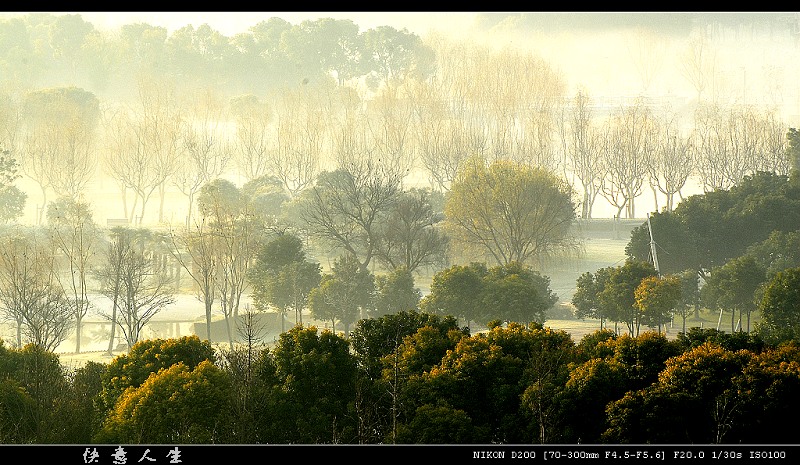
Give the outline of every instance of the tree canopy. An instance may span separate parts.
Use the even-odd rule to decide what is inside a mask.
[[[706,270],[723,265],[729,260],[745,254],[748,248],[767,240],[771,234],[778,232],[789,233],[800,229],[800,189],[797,183],[785,175],[765,172],[758,172],[743,179],[741,183],[726,190],[720,190],[692,196],[683,201],[673,210],[654,213],[651,217],[653,238],[657,246],[660,268],[662,273],[677,273],[687,269]],[[629,258],[648,261],[650,253],[650,236],[647,225],[643,224],[632,232],[630,241],[626,248],[626,253]]]
[[[640,303],[637,303],[636,291],[645,279],[657,277],[656,271],[651,263],[634,260],[628,260],[624,265],[602,268],[593,273],[587,272],[581,275],[576,282],[576,291],[572,299],[576,316],[581,317],[588,316],[601,319],[601,323],[606,319],[625,324],[630,334],[638,334],[641,324],[654,325],[659,325],[659,318],[645,318],[639,305],[644,304],[644,295],[648,293],[643,287],[640,291]],[[655,280],[653,284],[659,283]]]
[[[547,312],[557,302],[558,296],[550,289],[550,279],[530,267],[517,262],[513,262],[488,268],[482,263],[474,262],[468,265],[454,265],[435,274],[432,281],[430,293],[421,300],[420,308],[424,311],[440,315],[451,315],[462,319],[467,323],[474,321],[485,324],[493,320],[526,324],[534,322],[541,324],[547,319]]]
[[[309,295],[309,306],[314,317],[320,320],[331,322],[331,326],[335,329],[337,321],[343,325],[345,333],[349,332],[350,325],[355,323],[369,312],[374,301],[374,275],[368,271],[364,270],[353,255],[347,254],[336,259],[330,273],[324,273],[318,286],[312,289]]]
[[[446,199],[445,214],[448,230],[457,241],[472,248],[475,253],[488,255],[496,264],[504,265],[512,262],[529,263],[562,252],[573,244],[570,228],[575,217],[575,206],[572,201],[572,190],[562,179],[544,169],[509,161],[497,161],[488,166],[480,160],[473,160],[465,165],[454,182]]]
[[[319,264],[307,260],[301,239],[289,233],[285,233],[278,236],[263,246],[258,254],[254,266],[248,270],[248,278],[253,286],[252,294],[256,308],[265,312],[271,305],[277,308],[282,316],[282,331],[284,330],[283,320],[287,311],[291,310],[295,312],[295,323],[302,323],[302,313],[307,306],[310,293],[320,284],[321,276],[321,268]]]
[[[757,323],[755,332],[765,340],[774,343],[791,340],[800,340],[800,290],[800,268],[789,268],[778,272],[770,279],[766,283],[762,298],[758,303],[758,307],[761,313],[761,321]]]

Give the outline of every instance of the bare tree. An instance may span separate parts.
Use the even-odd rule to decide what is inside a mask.
[[[57,250],[66,258],[67,273],[64,279],[67,285],[61,284],[62,289],[69,289],[70,295],[68,299],[76,324],[76,339],[75,352],[80,353],[81,347],[82,322],[92,305],[89,299],[88,279],[92,262],[99,237],[99,231],[92,218],[92,213],[88,204],[76,201],[68,197],[63,197],[49,205],[47,214],[50,237]]]
[[[562,76],[550,67],[546,61],[532,54],[523,58],[518,64],[522,69],[522,74],[526,79],[523,88],[522,99],[523,103],[521,115],[517,117],[519,132],[516,152],[515,156],[518,161],[554,171],[558,168],[558,160],[555,153],[557,114],[556,109],[562,101],[565,85]]]
[[[761,171],[773,172],[780,175],[789,175],[791,170],[791,162],[787,152],[787,134],[789,130],[786,123],[780,120],[776,111],[766,111],[761,122],[761,131],[763,131],[762,146],[759,152],[761,155],[758,159],[758,164],[757,169]]]
[[[43,198],[37,222],[41,222],[47,203],[47,192],[51,189],[58,195],[77,199],[94,175],[96,164],[95,148],[99,115],[99,101],[92,93],[72,87],[47,89],[30,93],[26,96],[24,104],[24,132],[23,171],[39,185]]]
[[[97,274],[100,281],[100,292],[113,302],[112,314],[101,313],[121,330],[128,346],[131,347],[140,340],[144,328],[153,317],[175,301],[171,281],[166,275],[157,271],[151,252],[148,247],[148,232],[144,230],[136,230],[125,228],[118,228],[113,231],[111,244],[105,260],[99,268]]]
[[[655,135],[653,118],[650,111],[639,98],[635,105],[622,108],[611,120],[611,139],[609,149],[605,154],[606,178],[601,190],[604,197],[617,206],[619,218],[624,207],[628,218],[635,218],[635,200],[641,193],[649,170],[650,152],[652,148]],[[616,201],[621,198],[621,202]]]
[[[716,63],[716,53],[708,37],[705,34],[701,33],[691,37],[684,52],[681,56],[681,72],[685,79],[694,87],[697,94],[698,103],[700,102],[704,91],[706,90],[714,75]]]
[[[422,168],[427,172],[432,188],[438,191],[447,191],[461,166],[470,156],[485,156],[488,142],[481,128],[474,127],[474,121],[469,118],[463,106],[464,97],[450,94],[457,89],[447,89],[448,82],[431,83],[427,82],[416,82],[406,90],[413,110],[412,126],[416,150]]]
[[[367,270],[377,251],[381,226],[401,190],[400,184],[403,174],[394,172],[377,161],[368,158],[352,160],[335,171],[322,173],[314,186],[308,190],[303,202],[301,216],[311,233],[337,247],[344,249],[358,260],[362,269]]]
[[[136,108],[122,108],[111,111],[106,119],[107,155],[105,166],[107,171],[119,184],[122,192],[126,218],[132,223],[141,224],[145,215],[147,203],[156,191],[160,197],[158,220],[163,221],[163,209],[167,182],[180,165],[182,145],[180,139],[183,135],[183,121],[170,92],[154,83],[143,80],[139,82],[138,104]],[[130,189],[135,195],[134,205],[128,210],[126,193]],[[139,214],[134,213],[140,201]]]
[[[751,174],[757,170],[765,135],[763,127],[754,111],[751,107],[731,108],[724,108],[718,105],[711,104],[700,107],[697,111],[695,118],[695,132],[698,138],[697,169],[705,192],[729,188],[737,184],[747,175]]]
[[[553,140],[555,124],[554,113],[555,105],[561,101],[564,85],[559,75],[551,69],[545,61],[532,54],[506,49],[487,57],[485,67],[475,71],[484,79],[478,79],[482,84],[477,97],[483,100],[482,106],[490,140],[490,151],[492,160],[509,160],[550,169],[554,168]]]
[[[775,64],[763,65],[763,73],[766,89],[765,91],[773,106],[778,107],[782,106],[785,101],[785,94],[782,82],[786,82],[784,74],[784,69],[781,65]]]
[[[430,178],[431,185],[435,190],[448,191],[459,170],[470,157],[488,158],[490,149],[490,140],[485,124],[488,99],[484,98],[486,92],[484,84],[473,76],[479,75],[488,67],[491,53],[488,49],[457,44],[436,37],[435,47],[438,63],[437,73],[424,82],[415,81],[412,86],[406,86],[406,93],[413,110],[413,124],[417,153],[421,164]]]
[[[218,279],[218,288],[222,312],[226,322],[230,346],[233,347],[233,330],[230,323],[237,321],[242,296],[247,288],[247,274],[251,262],[251,258],[255,253],[256,242],[253,236],[253,224],[246,215],[242,218],[228,218],[226,222],[217,225],[218,240],[220,248]]]
[[[329,113],[321,105],[325,100],[321,89],[304,86],[301,89],[283,91],[276,107],[277,115],[275,122],[275,144],[269,151],[269,170],[283,183],[287,193],[293,198],[312,183],[321,168],[323,149],[328,128],[326,117]]]
[[[124,239],[124,235],[128,234],[126,229],[121,228],[113,228],[110,233],[110,240],[107,246],[105,258],[107,266],[105,272],[95,269],[94,273],[99,282],[100,287],[105,290],[105,295],[111,298],[110,332],[108,345],[106,355],[112,355],[115,347],[118,310],[122,296],[122,275],[120,266],[116,265],[123,263],[128,252],[130,243]]]
[[[117,181],[120,191],[122,202],[123,215],[129,222],[133,223],[140,192],[148,197],[154,188],[149,186],[147,181],[149,169],[146,155],[137,143],[133,127],[133,119],[126,108],[109,109],[105,112],[103,122],[105,147],[103,163],[104,172]],[[134,202],[129,209],[128,200],[128,190],[134,191]]]
[[[340,88],[335,90],[331,112],[331,123],[330,133],[332,144],[332,158],[336,166],[343,166],[355,160],[373,157],[374,148],[366,120],[367,116],[363,108],[363,100],[355,91],[347,88]]]
[[[259,244],[258,230],[255,226],[249,198],[228,181],[217,179],[203,186],[198,197],[200,216],[193,228],[171,232],[172,254],[192,279],[198,299],[205,305],[207,339],[211,341],[211,325],[213,305],[218,302],[225,321],[230,347],[233,348],[234,322],[238,316],[242,296],[247,289],[247,274],[253,257]]]
[[[439,191],[447,190],[452,177],[447,175],[447,162],[451,159],[450,154],[458,155],[453,149],[454,132],[451,127],[452,115],[445,95],[433,85],[426,82],[421,82],[414,85],[409,92],[413,113],[412,125],[414,132],[414,139],[422,168],[426,170],[433,188]]]
[[[420,150],[420,158],[431,176],[433,187],[440,191],[448,192],[459,171],[472,155],[485,158],[487,151],[487,139],[480,128],[468,120],[455,118],[444,123],[434,138],[428,137],[426,143]]]
[[[237,319],[242,296],[247,289],[247,278],[249,267],[259,245],[253,218],[250,199],[230,182],[218,179],[203,187],[199,201],[200,213],[208,222],[213,239],[213,252],[215,256],[214,285],[219,299],[221,311],[225,320],[230,347],[233,348],[235,328],[232,327]]]
[[[245,177],[249,181],[259,178],[269,173],[269,162],[268,158],[270,130],[269,124],[272,118],[271,108],[266,104],[253,95],[246,95],[231,100],[230,105],[236,123],[235,142],[235,158],[238,169]]]
[[[43,141],[43,137],[34,136],[29,133],[25,137],[22,167],[25,174],[38,184],[42,198],[42,202],[37,208],[36,220],[37,224],[41,222],[46,208],[48,192],[52,189],[52,181],[49,173],[56,157],[55,149],[46,145]]]
[[[190,120],[185,126],[185,131],[183,139],[184,151],[188,159],[177,167],[173,176],[173,182],[188,199],[188,205],[186,219],[186,224],[191,225],[195,197],[201,186],[210,182],[223,174],[232,155],[232,147],[225,133],[227,129],[221,125],[225,118],[222,111],[222,104],[209,92],[204,92],[195,99],[188,116]]]
[[[447,72],[443,79],[444,85],[448,90],[447,94],[454,117],[455,124],[458,129],[456,133],[459,142],[455,145],[456,149],[466,153],[468,157],[478,157],[486,160],[489,156],[491,141],[485,122],[487,107],[486,91],[480,80],[473,77],[490,64],[491,51],[485,48],[473,48],[461,52],[461,46],[456,46],[458,53],[452,53],[448,50],[445,54],[453,65],[442,68]]]
[[[686,137],[682,136],[674,120],[663,121],[660,127],[660,137],[652,153],[653,157],[649,166],[651,186],[654,190],[654,196],[657,200],[655,189],[666,196],[666,203],[665,207],[668,211],[672,211],[675,205],[674,198],[677,193],[682,200],[681,190],[686,184],[689,177],[694,173],[695,163],[695,150],[692,135]],[[656,202],[656,211],[659,206]]]
[[[609,204],[617,209],[614,218],[620,218],[628,200],[623,184],[619,182],[613,170],[613,166],[624,167],[624,161],[623,154],[619,149],[616,142],[616,136],[611,121],[606,121],[600,133],[599,139],[599,149],[597,153],[601,157],[602,175],[599,186],[599,192],[601,196],[609,202]]]
[[[704,105],[697,109],[695,116],[695,131],[697,147],[696,169],[705,193],[729,187],[724,167],[730,149],[726,125],[721,113],[721,109],[716,105]]]
[[[519,55],[513,56],[511,50],[506,50],[503,56],[486,56],[484,66],[480,74],[484,79],[477,79],[480,83],[478,96],[485,117],[490,149],[490,161],[505,160],[510,159],[516,155],[514,144],[516,140],[516,118],[520,111],[523,104],[520,93],[525,84],[525,80],[515,62],[519,59]]]
[[[723,165],[730,185],[738,184],[745,176],[756,172],[759,160],[763,155],[760,151],[763,145],[764,134],[759,115],[756,109],[751,106],[736,106],[730,108],[727,115],[728,134],[731,150],[728,154],[727,163]]]
[[[366,113],[367,113],[366,121],[374,154],[391,172],[408,174],[415,165],[415,156],[412,141],[412,112],[407,98],[401,94],[401,90],[396,87],[391,86],[384,89],[376,96],[367,103]]]
[[[97,165],[97,159],[95,150],[96,136],[94,121],[87,128],[87,123],[76,118],[70,121],[62,128],[63,134],[63,146],[58,149],[54,165],[50,167],[51,184],[54,192],[59,196],[65,196],[76,200],[80,199],[89,182],[94,178]]]
[[[183,127],[184,121],[172,91],[160,81],[142,81],[139,85],[139,114],[136,132],[138,141],[142,148],[149,156],[150,171],[152,176],[151,182],[158,189],[159,199],[158,221],[163,222],[164,205],[167,185],[167,181],[175,172],[180,165],[183,153],[183,146],[180,141],[184,133]],[[145,200],[143,197],[140,222],[144,216],[144,210]]]
[[[564,157],[565,174],[567,179],[577,177],[582,187],[581,218],[592,218],[592,209],[596,198],[600,191],[600,187],[603,176],[603,159],[600,149],[602,145],[601,135],[594,125],[589,96],[580,90],[575,96],[573,105],[564,111],[560,120],[559,129]]]
[[[216,296],[216,287],[218,267],[218,259],[215,249],[215,238],[207,223],[207,220],[203,218],[191,228],[171,232],[172,244],[172,252],[176,259],[192,279],[197,297],[204,304],[206,321],[206,340],[211,341],[211,333],[212,311]]]
[[[44,240],[37,238],[35,230],[22,232],[4,237],[0,243],[0,302],[3,312],[17,325],[16,342],[18,347],[22,347],[24,343],[31,343],[45,350],[52,352],[65,340],[73,324],[72,309],[55,275],[54,255]]]

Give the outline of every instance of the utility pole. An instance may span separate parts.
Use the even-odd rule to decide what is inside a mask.
[[[661,277],[661,274],[657,256],[656,248],[656,244],[654,240],[650,218],[650,214],[648,212],[647,218],[647,222],[650,238],[650,252],[654,267],[659,277]]]

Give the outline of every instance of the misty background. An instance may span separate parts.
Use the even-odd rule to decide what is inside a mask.
[[[0,13],[0,60],[3,88],[11,100],[34,90],[75,86],[96,96],[104,113],[124,102],[137,102],[144,78],[177,101],[199,103],[201,93],[218,105],[217,129],[233,140],[235,127],[228,103],[234,97],[254,94],[274,113],[280,112],[280,100],[300,88],[314,88],[336,73],[320,76],[314,68],[318,55],[297,55],[280,62],[262,49],[257,60],[247,54],[270,41],[283,28],[322,34],[321,19],[331,19],[336,26],[352,25],[358,35],[386,28],[399,35],[417,37],[428,50],[428,76],[448,72],[444,67],[460,62],[454,51],[476,59],[462,70],[472,74],[462,79],[509,87],[503,76],[480,75],[491,70],[481,66],[475,53],[521,53],[559,81],[558,95],[548,96],[568,102],[580,91],[589,97],[594,116],[603,116],[632,105],[637,98],[646,98],[647,106],[679,116],[685,129],[693,126],[696,109],[704,102],[726,108],[746,106],[778,119],[783,130],[796,126],[800,111],[797,80],[799,15],[793,12],[759,13],[609,13],[351,12],[88,12],[72,13]],[[97,161],[86,166],[94,171],[84,194],[91,202],[98,221],[131,217],[130,205],[123,211],[119,186],[108,176],[101,150],[96,150]],[[174,181],[163,184],[163,212],[152,203],[139,222],[183,222],[190,215],[184,195]],[[24,175],[17,185],[29,196],[20,222],[33,223],[41,216],[47,190],[32,178],[26,166],[21,137],[12,142],[7,135],[4,147],[19,146],[17,157],[22,163]],[[353,89],[363,104],[380,95],[379,86],[365,82],[376,74],[345,79],[340,69],[338,87]],[[409,185],[429,185],[416,149],[407,144],[409,156],[416,159],[407,176]],[[240,186],[248,179],[231,156],[222,174]],[[647,190],[641,193],[639,217],[663,204]],[[592,217],[612,217],[618,210],[600,197],[593,207]],[[686,183],[681,195],[703,192],[704,185],[693,175]],[[551,134],[554,147],[558,136]]]
[[[795,127],[800,114],[800,94],[797,83],[799,14],[795,13],[684,13],[468,12],[85,12],[75,13],[2,13],[3,87],[10,94],[21,95],[30,90],[74,86],[95,94],[105,109],[135,97],[140,76],[171,76],[175,96],[196,101],[197,94],[213,92],[220,105],[236,95],[253,94],[266,100],[277,95],[276,89],[298,87],[310,82],[299,73],[295,84],[291,74],[281,74],[262,61],[260,69],[251,69],[243,59],[234,63],[216,79],[192,59],[213,57],[222,40],[242,50],[244,40],[269,29],[266,25],[277,18],[288,26],[301,27],[327,18],[355,24],[359,34],[385,26],[420,38],[425,45],[440,48],[444,42],[498,51],[512,49],[536,58],[562,81],[561,98],[569,100],[580,91],[587,94],[597,115],[609,114],[643,96],[652,104],[684,117],[685,127],[701,100],[725,106],[746,105],[778,115],[784,128]],[[98,220],[123,218],[119,190],[97,164],[96,175],[87,186]],[[145,221],[186,220],[187,213],[182,193],[171,185],[165,211],[157,219],[153,207]],[[31,223],[42,213],[40,187],[27,175],[18,184],[29,196],[21,221]],[[173,59],[173,63],[148,62],[147,41],[176,44],[190,50],[159,56],[156,60]],[[116,40],[129,45],[133,39],[143,46],[119,64],[112,53]],[[612,217],[618,210],[601,199],[594,206],[593,217]],[[642,192],[640,215],[655,208],[652,193]],[[700,181],[693,178],[686,183],[683,194],[703,192]],[[408,182],[425,185],[425,178],[417,162]],[[364,90],[363,82],[347,81],[366,100],[376,93]],[[37,68],[36,55],[49,52],[54,62]],[[245,181],[242,174],[230,169],[224,174],[239,185]],[[181,76],[180,69],[187,73],[195,70],[205,76]],[[235,128],[229,119],[217,122],[223,127]],[[237,87],[230,75],[241,81]],[[477,75],[469,79],[486,79]]]

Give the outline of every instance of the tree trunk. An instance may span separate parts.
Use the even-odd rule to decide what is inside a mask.
[[[207,326],[206,330],[207,336],[206,340],[211,342],[211,327],[212,321],[211,317],[212,311],[212,303],[207,297],[204,301],[205,305],[205,310]]]
[[[234,347],[233,340],[231,324],[231,317],[227,314],[225,314],[224,317],[228,339],[229,345],[230,350],[233,351]]]
[[[76,316],[76,345],[75,349],[76,353],[80,353],[81,347],[82,318],[83,319],[82,315],[79,312]]]
[[[118,296],[119,295],[115,294],[112,304],[112,313],[110,334],[109,343],[107,351],[108,356],[113,354],[115,335],[117,315],[118,301]]]

